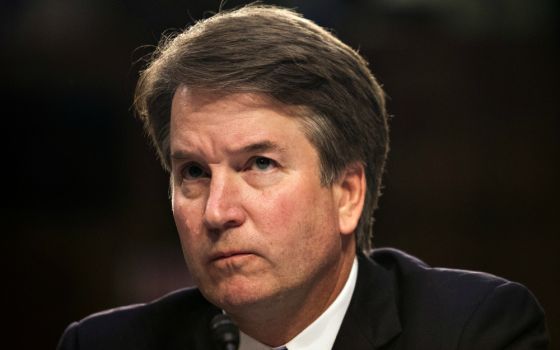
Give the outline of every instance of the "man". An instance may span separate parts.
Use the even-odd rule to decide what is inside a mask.
[[[166,170],[170,172],[172,207],[186,262],[198,288],[178,291],[152,303],[117,309],[94,315],[68,327],[58,349],[209,349],[213,348],[212,321],[217,314],[227,314],[241,331],[240,349],[267,349],[284,346],[288,349],[540,349],[548,347],[543,310],[525,287],[488,274],[432,268],[396,249],[378,249],[369,254],[374,210],[377,205],[388,146],[388,129],[383,92],[369,70],[364,59],[325,30],[287,9],[254,5],[210,17],[163,43],[139,79],[135,104]]]

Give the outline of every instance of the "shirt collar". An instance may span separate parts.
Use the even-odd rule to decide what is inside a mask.
[[[290,350],[331,349],[334,343],[342,322],[351,300],[356,283],[358,270],[358,265],[357,258],[355,258],[348,278],[342,290],[330,306],[314,321],[306,328],[283,346]],[[270,348],[240,331],[240,345],[239,350],[269,350]]]

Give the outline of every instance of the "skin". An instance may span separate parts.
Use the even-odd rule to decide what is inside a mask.
[[[337,296],[347,280],[355,254],[355,230],[363,205],[365,186],[364,168],[359,164],[351,164],[336,182],[329,186],[321,186],[318,153],[303,132],[300,122],[292,109],[261,95],[242,93],[221,96],[180,87],[174,95],[171,114],[170,141],[172,172],[172,208],[187,265],[201,291],[208,300],[225,310],[245,333],[270,346],[278,346],[290,340],[321,314]]]

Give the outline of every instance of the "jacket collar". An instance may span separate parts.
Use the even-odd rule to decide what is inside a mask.
[[[398,335],[402,330],[398,314],[397,291],[395,276],[362,253],[358,253],[358,275],[356,285],[352,299],[332,349],[376,349],[386,344]]]

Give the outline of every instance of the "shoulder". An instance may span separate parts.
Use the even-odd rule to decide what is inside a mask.
[[[455,269],[431,267],[419,259],[402,251],[391,248],[382,248],[373,250],[369,257],[372,260],[384,269],[395,275],[398,279],[401,292],[418,294],[427,297],[436,291],[437,297],[464,300],[461,296],[466,297],[471,294],[473,298],[478,295],[482,295],[499,286],[511,283],[505,279],[488,273],[474,271]],[[525,289],[521,285],[516,284],[520,288]]]
[[[544,312],[535,297],[525,286],[488,273],[463,270],[431,267],[417,258],[396,249],[385,248],[374,250],[368,260],[393,276],[397,295],[396,300],[401,317],[403,335],[419,337],[423,334],[442,335],[458,348],[474,348],[497,349],[509,346],[515,349],[536,348],[546,348],[547,340]]]
[[[207,308],[209,304],[202,296],[198,289],[190,288],[188,289],[183,289],[172,292],[158,299],[151,302],[118,307],[93,314],[80,321],[80,324],[84,326],[122,323],[126,324],[151,322],[153,319],[158,321],[163,317],[167,318],[180,317],[183,315],[196,314],[202,309]]]
[[[218,310],[207,302],[197,289],[182,289],[174,292],[152,302],[115,308],[94,314],[70,325],[63,334],[59,344],[58,350],[77,349],[151,349],[156,344],[179,342],[175,334],[182,334],[182,338],[187,338],[196,333],[195,329],[207,318],[210,319]],[[189,339],[181,339],[180,341],[187,341]]]

